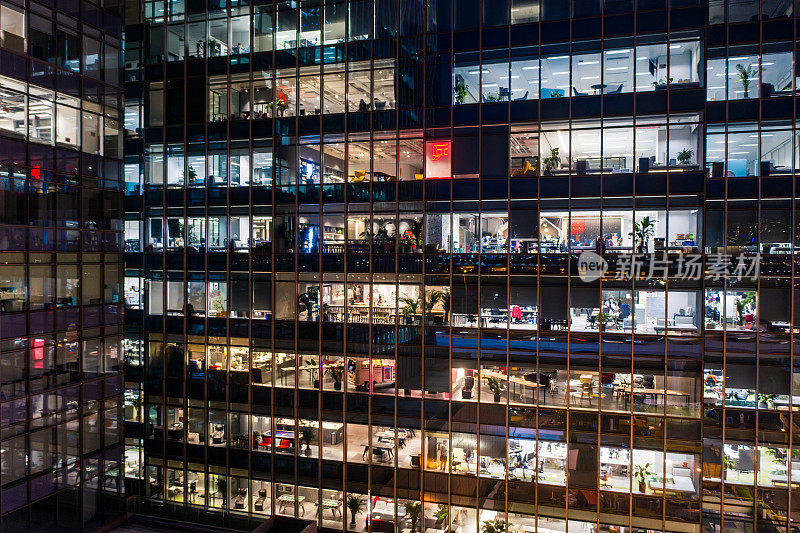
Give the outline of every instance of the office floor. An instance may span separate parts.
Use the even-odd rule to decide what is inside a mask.
[[[624,413],[633,412],[664,414],[664,396],[660,394],[636,394],[631,408],[631,394],[614,388],[610,383],[599,385],[595,376],[590,393],[588,388],[582,388],[579,381],[580,374],[573,375],[568,381],[566,372],[559,372],[556,381],[556,388],[539,387],[535,388],[513,383],[501,393],[501,404],[508,400],[511,405],[536,406],[537,394],[539,405],[544,406],[583,408],[595,410],[599,407],[604,411],[615,411]],[[701,403],[692,401],[691,397],[669,395],[666,413],[678,416],[697,416]],[[484,403],[494,403],[494,393],[489,387],[486,380],[481,380],[480,386],[473,389],[471,398],[465,399],[462,393],[465,381],[461,378],[454,388],[454,399],[461,401],[480,401]],[[662,384],[655,387],[660,389]]]
[[[328,442],[322,442],[322,458],[335,461],[342,461],[344,457],[349,462],[361,463],[368,459],[364,454],[365,447],[363,445],[369,443],[369,436],[370,430],[369,426],[358,424],[347,424],[345,433],[346,437],[335,444]],[[397,459],[398,467],[405,468],[411,468],[411,457],[421,453],[421,442],[420,433],[418,430],[414,437],[405,439],[405,445],[393,453]],[[307,452],[304,444],[299,454],[314,458],[319,457],[319,447],[314,441]],[[380,444],[375,434],[382,431],[391,431],[391,428],[385,428],[373,426],[372,430],[373,434],[372,445]],[[293,450],[289,449],[285,453],[294,454]],[[389,460],[384,464],[393,464],[393,460]],[[279,449],[275,453],[282,453]]]
[[[557,386],[553,389],[541,387],[537,389],[516,383],[510,383],[510,399],[508,383],[502,384],[507,388],[501,394],[501,404],[508,400],[511,405],[534,406],[538,401],[540,405],[563,407],[578,408],[595,409],[599,406],[603,411],[631,412],[631,394],[615,390],[609,383],[600,385],[594,372],[592,392],[582,388],[578,382],[580,373],[574,373],[570,380],[566,380],[566,373],[558,371]],[[689,397],[670,394],[667,399],[667,413],[676,416],[698,416],[702,403]],[[494,394],[485,379],[480,379],[480,385],[473,390],[470,399],[463,396],[464,381],[462,377],[453,387],[453,400],[462,401],[479,401],[485,403],[494,403]],[[664,396],[660,394],[637,394],[633,400],[633,412],[664,414]],[[297,385],[302,388],[312,388],[313,384],[308,372],[301,372]],[[322,380],[323,390],[334,390],[334,381],[326,373]],[[450,395],[445,392],[436,394],[425,394],[429,398],[450,399]],[[374,391],[373,394],[394,394],[394,387]],[[294,385],[294,372],[288,372],[284,384]],[[355,392],[355,386],[351,383],[341,385],[351,392]],[[410,391],[412,397],[422,397],[421,391]],[[655,388],[664,388],[662,380]],[[401,390],[398,394],[405,395],[405,391]],[[675,389],[674,384],[668,388]]]

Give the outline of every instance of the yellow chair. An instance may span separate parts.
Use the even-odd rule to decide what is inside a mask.
[[[529,161],[525,160],[523,163],[523,168],[513,171],[511,175],[513,176],[532,175],[536,175],[536,169]]]
[[[424,179],[424,175],[422,174],[415,174],[415,180],[422,180]]]
[[[365,180],[366,172],[365,170],[354,170],[354,174],[352,177],[352,181],[355,182],[361,182]]]
[[[524,175],[535,174],[536,171],[529,161],[525,160],[524,163],[522,174]]]

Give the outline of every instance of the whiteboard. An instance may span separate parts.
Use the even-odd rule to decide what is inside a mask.
[[[652,293],[648,293],[646,299],[646,317],[651,318],[665,318],[666,314],[666,306],[665,293],[661,292],[654,292]]]

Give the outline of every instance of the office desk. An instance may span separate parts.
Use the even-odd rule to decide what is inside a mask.
[[[386,452],[390,462],[393,458],[394,454],[394,444],[390,444],[382,443],[377,442],[372,444],[371,447],[375,450],[382,450]],[[370,444],[365,442],[360,445],[364,448],[362,455],[362,459],[366,460],[366,455],[370,449]]]
[[[527,380],[523,378],[514,376],[509,376],[500,372],[489,370],[479,370],[478,372],[480,377],[485,379],[492,378],[507,382],[514,385],[514,387],[511,391],[512,394],[516,392],[516,384],[525,387],[537,388],[542,386],[540,383]]]
[[[673,325],[658,325],[654,326],[654,330],[658,333],[667,330],[673,331],[690,332],[694,333],[698,332],[698,327],[693,325],[685,324],[675,324]]]
[[[393,445],[395,438],[395,433],[392,431],[381,431],[374,434],[378,442],[387,444],[392,443]],[[400,448],[405,447],[406,436],[403,434],[397,434],[397,442]]]
[[[668,480],[665,487],[664,483],[656,481],[650,481],[649,486],[653,492],[662,492],[682,495],[687,494],[695,494],[695,488],[691,478],[681,476],[677,476],[672,478],[671,482]]]
[[[651,388],[642,388],[618,387],[615,389],[626,393],[624,396],[624,403],[626,408],[629,400],[629,393],[633,398],[637,395],[644,396],[673,396],[677,397],[681,396],[686,398],[687,407],[688,405],[691,394],[689,393],[674,390],[670,390]]]

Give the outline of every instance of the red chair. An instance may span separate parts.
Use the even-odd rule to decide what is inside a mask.
[[[285,449],[287,449],[291,447],[291,445],[290,440],[286,439],[281,439],[279,443],[278,448]]]
[[[271,445],[272,442],[271,437],[269,437],[263,436],[260,445],[263,446],[267,447]]]

